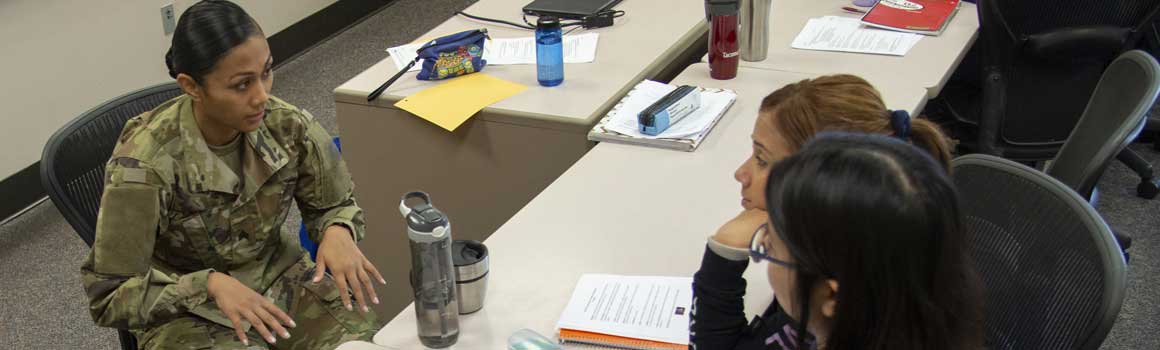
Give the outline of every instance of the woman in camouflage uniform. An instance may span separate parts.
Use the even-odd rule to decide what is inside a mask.
[[[356,245],[365,232],[363,214],[352,195],[351,178],[328,134],[309,113],[270,95],[273,61],[264,35],[253,19],[234,3],[220,0],[205,0],[189,8],[179,19],[165,63],[185,93],[127,122],[106,169],[106,181],[93,249],[81,268],[93,318],[99,325],[133,330],[143,349],[331,349],[348,340],[370,338],[379,326],[366,303],[378,302],[372,281],[386,283]],[[280,231],[292,202],[296,202],[313,241],[320,242],[316,266],[299,244],[295,233]],[[352,293],[359,309],[351,305]]]

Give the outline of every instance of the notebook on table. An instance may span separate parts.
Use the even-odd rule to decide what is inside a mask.
[[[580,279],[566,308],[557,325],[560,343],[568,345],[593,346],[640,350],[683,350],[689,347],[689,325],[692,300],[692,277],[668,277],[585,274]]]
[[[870,26],[906,32],[935,36],[939,35],[945,30],[953,16],[957,13],[959,6],[959,0],[881,0],[860,19],[862,23]]]
[[[701,93],[701,107],[691,114],[656,136],[641,134],[637,117],[639,113],[670,92],[676,89],[676,86],[648,80],[644,80],[638,84],[607,113],[589,132],[587,138],[592,141],[632,144],[691,152],[696,150],[737,98],[737,94],[730,90],[703,88],[698,88]]]

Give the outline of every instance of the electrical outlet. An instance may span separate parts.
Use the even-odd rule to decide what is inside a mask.
[[[175,29],[176,24],[176,20],[174,10],[174,5],[170,3],[163,6],[160,11],[161,13],[163,28],[165,34],[168,35],[173,33]]]

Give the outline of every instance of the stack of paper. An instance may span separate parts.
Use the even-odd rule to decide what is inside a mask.
[[[664,277],[585,274],[580,279],[566,308],[557,325],[561,341],[607,346],[630,349],[687,349],[689,341],[689,326],[692,303],[692,277]]]
[[[736,99],[736,93],[728,90],[710,89],[701,89],[701,107],[690,115],[681,120],[656,136],[647,135],[640,132],[638,120],[639,113],[675,89],[676,86],[645,80],[638,84],[589,132],[588,139],[594,141],[604,141],[639,144],[688,151],[693,151],[704,137],[710,132],[720,118]]]
[[[864,53],[904,56],[908,51],[920,41],[922,35],[866,27],[862,25],[859,19],[834,16],[809,19],[806,25],[792,43],[791,47],[799,49]]]
[[[524,37],[522,38],[502,38],[490,39],[485,42],[483,57],[489,65],[536,64],[536,45],[533,37]],[[583,33],[585,34],[563,36],[564,63],[588,63],[594,61],[599,37],[598,33]],[[424,42],[410,44],[388,48],[387,50],[398,69],[402,69],[417,57],[416,50],[426,43]],[[409,70],[413,71],[421,69],[421,65],[417,64]]]

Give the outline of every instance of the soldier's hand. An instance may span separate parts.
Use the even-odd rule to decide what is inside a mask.
[[[370,312],[367,302],[368,296],[375,305],[379,303],[371,277],[385,285],[386,283],[378,271],[356,246],[351,233],[348,228],[338,225],[333,225],[327,228],[318,247],[316,258],[316,272],[313,279],[314,283],[321,282],[328,267],[339,289],[343,304],[349,310],[353,310],[348,289],[353,293],[355,298],[363,312]]]
[[[218,307],[231,321],[238,337],[245,345],[249,344],[242,325],[242,320],[248,321],[269,344],[276,344],[276,338],[271,334],[271,330],[286,339],[291,336],[283,326],[296,327],[295,323],[288,315],[267,299],[231,276],[222,273],[214,272],[209,275],[207,283],[207,290],[210,297],[217,303]]]

